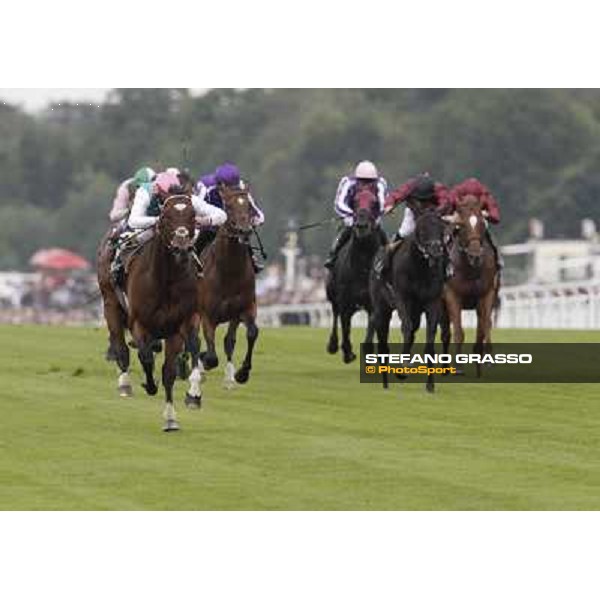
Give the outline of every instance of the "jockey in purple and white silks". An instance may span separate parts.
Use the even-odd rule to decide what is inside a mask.
[[[379,224],[383,215],[384,204],[387,191],[387,181],[379,174],[375,165],[371,162],[366,160],[358,163],[352,176],[345,176],[339,181],[334,203],[335,211],[343,221],[343,227],[334,241],[324,267],[332,268],[340,250],[350,238],[354,219],[354,199],[358,190],[366,188],[370,189],[379,201],[379,209],[376,217],[377,231],[380,236],[382,245],[387,243],[387,236]]]
[[[234,163],[225,163],[216,168],[214,173],[205,175],[198,180],[195,188],[197,194],[209,204],[223,210],[223,202],[221,196],[221,189],[226,188],[237,188],[243,190],[248,187],[241,177],[239,168]],[[217,228],[213,227],[203,230],[197,240],[196,247],[198,254],[216,238]],[[251,225],[256,228],[264,223],[265,215],[249,192],[248,199],[252,212]],[[258,249],[250,246],[252,259],[255,272],[260,272],[264,267]],[[256,230],[254,234],[258,237]]]

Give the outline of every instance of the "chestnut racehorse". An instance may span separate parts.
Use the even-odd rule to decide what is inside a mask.
[[[441,320],[441,337],[445,354],[447,352],[451,338],[450,323],[457,353],[461,353],[464,340],[461,315],[463,309],[475,309],[477,313],[477,329],[474,353],[482,353],[485,348],[491,348],[492,313],[498,297],[500,282],[495,251],[488,238],[486,220],[478,199],[471,194],[461,198],[454,213],[446,219],[456,226],[451,247],[450,255],[454,270],[454,276],[447,281],[444,291],[444,313]],[[477,362],[477,376],[481,377],[481,365]]]
[[[124,290],[128,306],[126,314],[122,306],[110,299],[116,294],[109,295],[109,301],[105,301],[105,315],[121,373],[119,377],[119,390],[126,395],[132,393],[129,377],[129,350],[125,341],[124,331],[126,326],[132,334],[146,378],[144,387],[149,395],[155,395],[158,389],[154,380],[154,361],[153,344],[160,339],[166,340],[162,380],[165,391],[164,431],[174,431],[179,429],[173,404],[173,390],[176,374],[176,357],[184,349],[185,343],[197,338],[191,335],[197,323],[196,291],[197,275],[190,253],[193,243],[195,231],[195,212],[190,197],[185,195],[170,196],[164,203],[160,217],[154,229],[154,235],[129,262]],[[199,349],[190,341],[193,360],[197,360]],[[190,395],[196,390],[192,387]]]
[[[255,289],[255,275],[250,252],[250,237],[253,231],[252,224],[252,210],[247,189],[226,188],[221,191],[223,208],[227,214],[227,221],[219,229],[214,241],[203,253],[200,259],[203,264],[203,276],[197,283],[198,303],[204,338],[208,349],[201,355],[204,368],[208,370],[218,367],[218,359],[215,348],[215,333],[219,324],[228,322],[229,326],[224,341],[224,348],[227,359],[224,383],[227,388],[233,387],[234,382],[242,384],[248,381],[252,367],[252,359],[253,349],[259,332],[256,322],[257,311]],[[247,352],[240,368],[235,372],[232,358],[236,341],[236,331],[241,321],[245,324],[247,335]]]

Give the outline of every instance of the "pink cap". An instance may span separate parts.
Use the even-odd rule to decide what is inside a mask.
[[[171,187],[180,185],[179,179],[175,174],[167,172],[163,172],[158,174],[155,181],[155,185],[157,186],[158,190],[166,194],[169,193]]]

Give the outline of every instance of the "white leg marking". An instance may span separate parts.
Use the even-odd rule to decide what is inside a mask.
[[[235,385],[235,381],[234,377],[235,369],[233,364],[230,360],[226,365],[225,370],[224,385],[227,389],[231,389]]]
[[[176,420],[176,415],[174,407],[175,406],[171,403],[165,403],[165,408],[163,413],[163,417],[167,420]]]
[[[193,397],[199,397],[201,394],[200,384],[202,379],[202,375],[200,367],[197,367],[193,369],[191,374],[188,380],[190,384],[189,395]]]
[[[118,386],[121,387],[126,386],[130,386],[131,384],[130,377],[128,372],[122,372],[119,377],[118,380]]]

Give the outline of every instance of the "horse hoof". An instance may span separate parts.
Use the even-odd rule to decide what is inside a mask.
[[[203,365],[206,370],[211,370],[217,367],[218,365],[218,357],[215,355],[210,355],[206,354],[202,359]]]
[[[158,387],[154,384],[149,385],[151,384],[142,383],[141,385],[149,396],[154,396],[156,395],[158,391]]]
[[[426,386],[426,391],[433,394],[435,391],[435,387],[433,383],[427,383]]]
[[[199,409],[201,408],[201,404],[202,396],[193,396],[188,393],[187,395],[186,393],[185,404],[186,406],[191,409]]]
[[[235,380],[225,379],[223,381],[223,388],[227,390],[231,390],[235,388]]]
[[[131,385],[124,385],[118,387],[118,390],[120,397],[132,397],[133,395],[133,390]]]
[[[179,431],[180,429],[179,425],[177,421],[173,419],[168,419],[163,427],[163,432],[168,432]]]
[[[352,362],[356,359],[356,355],[352,352],[348,352],[350,353],[345,353],[344,356],[343,360],[345,364],[348,364]]]
[[[327,346],[327,352],[330,354],[334,354],[338,352],[338,343],[339,342],[330,340]]]
[[[249,370],[243,369],[239,369],[236,373],[234,377],[236,382],[240,384],[244,384],[248,381],[250,374]]]

